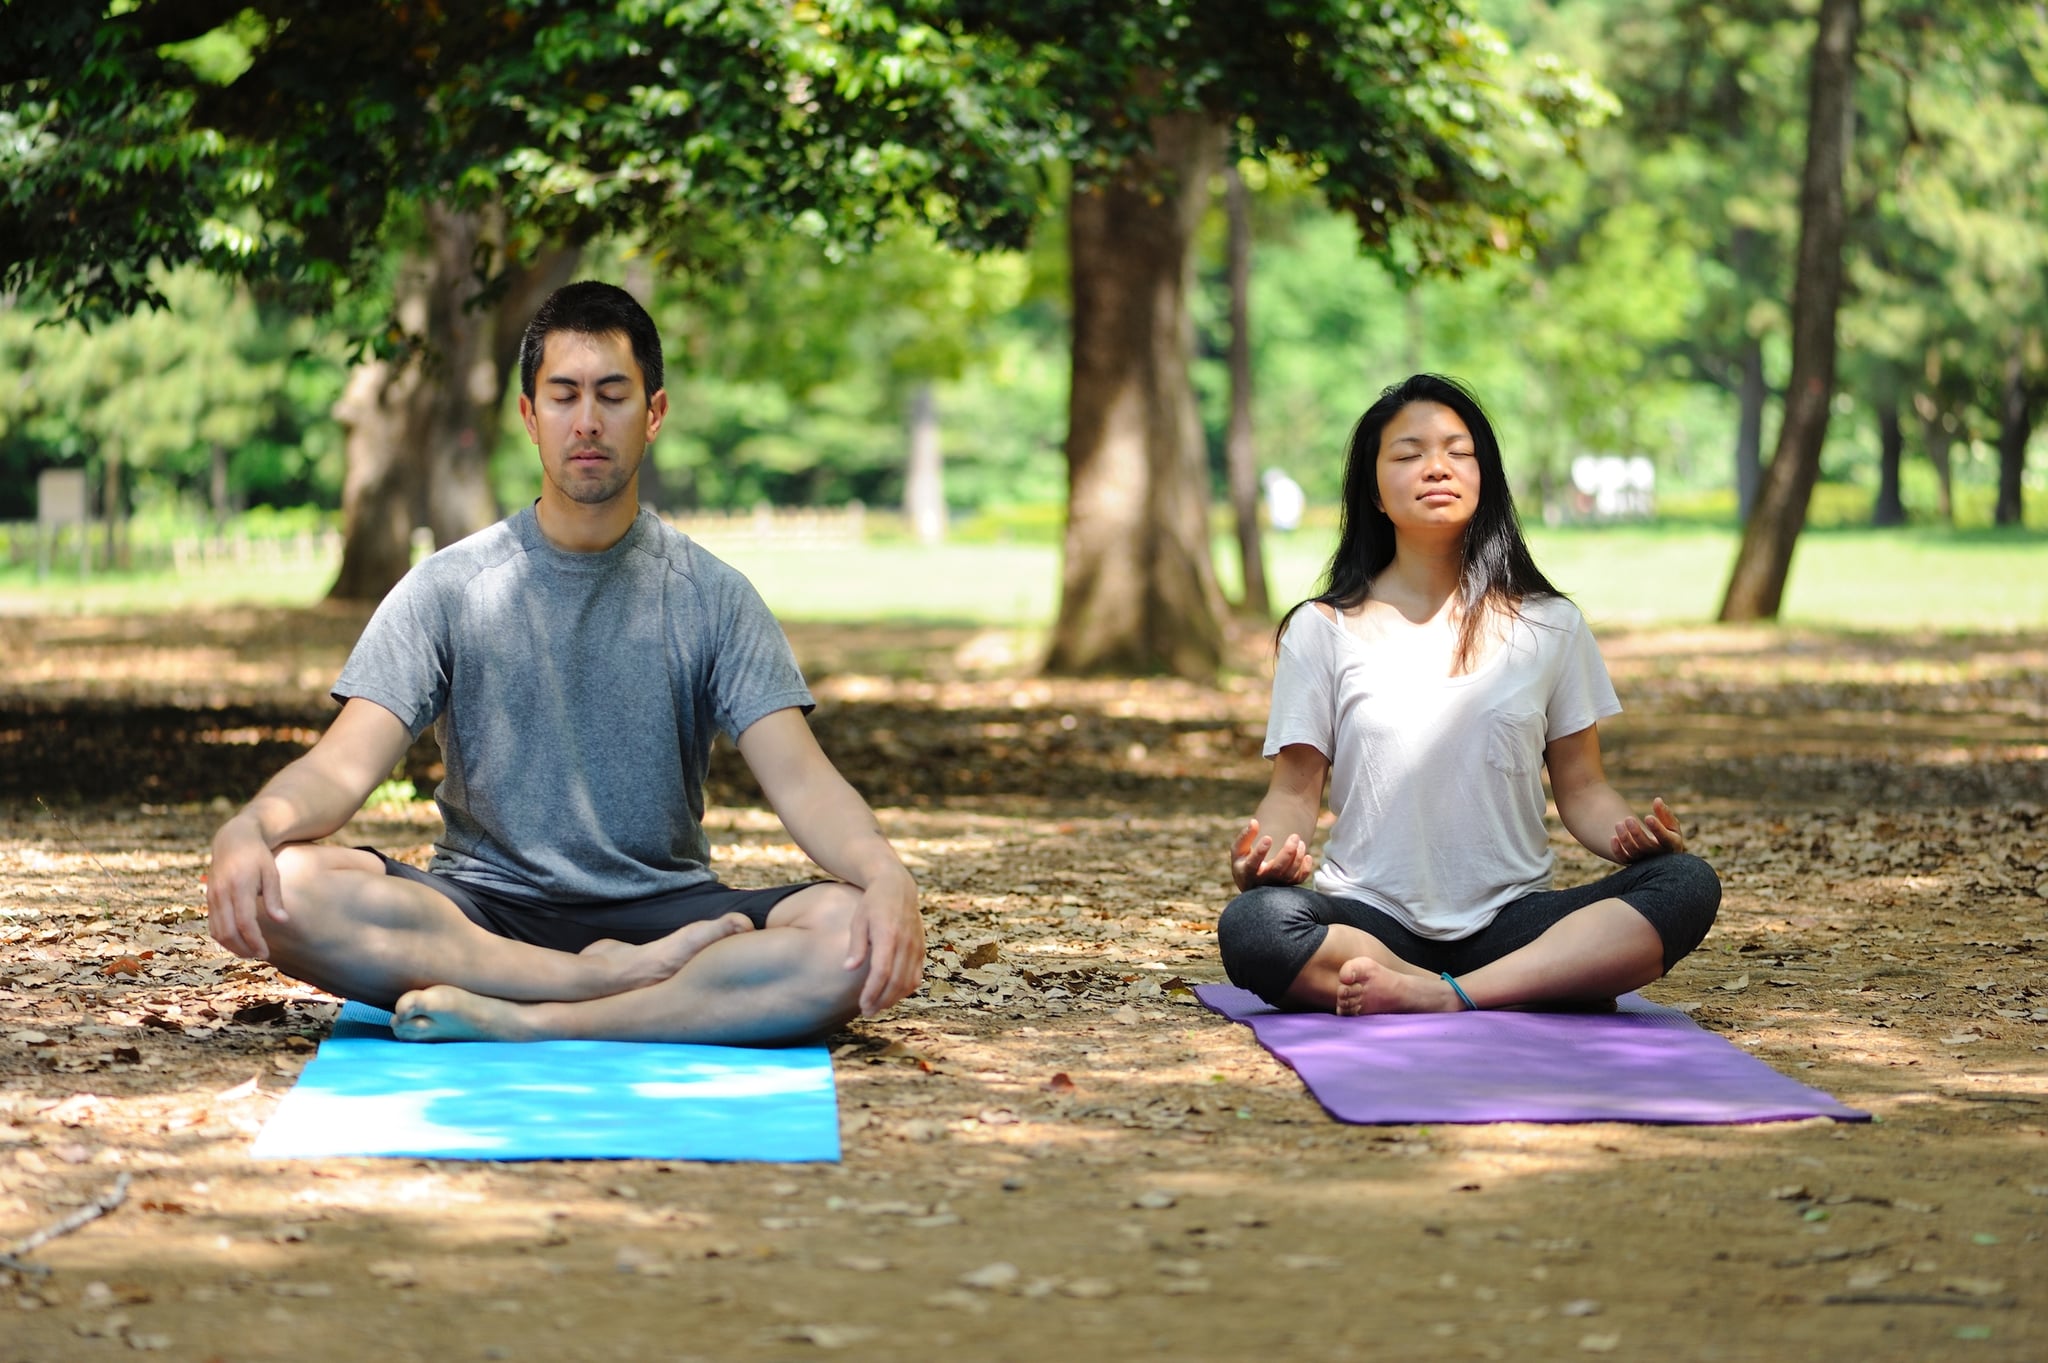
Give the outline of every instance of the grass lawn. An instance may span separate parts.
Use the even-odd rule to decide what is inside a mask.
[[[1927,628],[1955,630],[2038,628],[2048,624],[2048,537],[2037,534],[1947,533],[1915,530],[1813,532],[1803,537],[1793,565],[1783,622],[1867,629]],[[1055,547],[1034,545],[917,547],[867,546],[854,566],[845,550],[733,549],[723,555],[749,575],[778,614],[807,619],[910,618],[1027,626],[1049,622],[1057,606],[1059,562]],[[1713,619],[1738,545],[1733,532],[1692,527],[1641,526],[1537,531],[1530,535],[1539,566],[1598,623],[1675,624]],[[1326,533],[1270,538],[1268,568],[1274,600],[1288,605],[1312,592],[1334,542]],[[1235,593],[1239,577],[1234,543],[1218,541],[1215,558],[1227,592]]]
[[[2048,626],[2048,536],[2023,532],[1910,530],[1813,530],[1803,537],[1795,557],[1783,617],[1785,624],[1873,629],[1997,630]],[[872,543],[856,549],[710,542],[710,547],[750,576],[775,611],[791,619],[952,621],[1014,627],[1045,625],[1057,610],[1059,551],[1053,544],[957,544],[928,549],[905,543]],[[1653,525],[1533,530],[1530,537],[1539,564],[1597,623],[1672,624],[1711,620],[1718,606],[1737,544],[1733,532],[1714,528]],[[208,606],[230,602],[297,604],[317,601],[333,575],[330,567],[220,568],[181,577],[165,573],[96,576],[84,582],[60,572],[40,584],[25,570],[0,571],[0,613],[93,613]],[[1275,600],[1288,605],[1312,592],[1334,540],[1328,531],[1270,538],[1269,571]],[[1235,545],[1219,539],[1215,555],[1227,592],[1237,591]]]

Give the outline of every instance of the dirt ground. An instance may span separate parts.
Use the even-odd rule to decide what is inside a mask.
[[[932,939],[928,987],[893,1013],[834,1036],[846,1158],[835,1166],[249,1159],[249,1141],[322,1037],[335,1003],[211,947],[198,904],[205,843],[224,811],[317,732],[332,709],[322,695],[361,619],[342,611],[243,611],[163,618],[0,618],[0,1251],[132,1178],[120,1208],[23,1256],[46,1273],[0,1272],[0,1363],[119,1358],[135,1349],[178,1360],[796,1360],[809,1358],[1182,1359],[2046,1359],[2048,1343],[2048,636],[1873,637],[1734,630],[1610,633],[1603,642],[1628,713],[1603,728],[1612,775],[1636,799],[1665,793],[1727,884],[1721,921],[1701,951],[1647,993],[1878,1119],[1699,1129],[1618,1125],[1346,1127],[1328,1119],[1286,1069],[1192,1000],[1186,986],[1219,978],[1212,921],[1226,895],[1223,847],[1262,790],[1264,690],[1255,638],[1227,684],[1038,681],[1016,667],[1031,641],[961,628],[794,627],[821,702],[814,726],[921,876]],[[741,885],[788,880],[804,867],[727,754],[709,819],[721,871]],[[423,857],[436,828],[428,804],[378,805],[342,836]],[[1565,882],[1591,875],[1592,859],[1565,849]]]

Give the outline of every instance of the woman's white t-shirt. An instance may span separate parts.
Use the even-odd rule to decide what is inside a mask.
[[[1502,906],[1549,885],[1556,859],[1548,846],[1541,769],[1547,742],[1582,730],[1621,709],[1596,644],[1576,606],[1562,597],[1526,599],[1505,638],[1474,672],[1453,677],[1404,675],[1385,655],[1313,606],[1298,610],[1281,640],[1264,751],[1269,759],[1289,744],[1309,744],[1331,763],[1329,804],[1335,819],[1314,884],[1323,893],[1377,905],[1423,937],[1442,940],[1464,938],[1486,926]]]

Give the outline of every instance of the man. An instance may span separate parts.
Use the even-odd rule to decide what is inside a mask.
[[[316,746],[284,769],[214,836],[207,895],[212,935],[224,946],[337,994],[393,1007],[396,1035],[416,1039],[569,1037],[772,1044],[804,1038],[895,1004],[918,985],[924,957],[916,888],[865,804],[818,749],[804,717],[812,702],[780,629],[746,579],[638,507],[638,469],[667,412],[660,340],[650,317],[624,290],[596,282],[561,288],[542,305],[522,340],[520,412],[546,475],[536,504],[419,564],[377,609],[333,690],[343,709]],[[720,885],[706,866],[702,787],[714,731],[728,732],[795,841],[836,880],[745,892]],[[447,825],[426,873],[366,850],[317,843],[343,826],[429,724],[436,724],[447,773],[435,795]]]

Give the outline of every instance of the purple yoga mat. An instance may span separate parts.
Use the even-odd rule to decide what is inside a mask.
[[[1277,1011],[1246,990],[1210,983],[1194,991],[1211,1010],[1250,1026],[1259,1042],[1297,1072],[1332,1117],[1355,1124],[1620,1121],[1653,1124],[1730,1124],[1826,1116],[1845,1121],[1869,1120],[1869,1115],[1792,1080],[1673,1010],[1629,993],[1612,1014],[1497,1011],[1355,1017]]]

